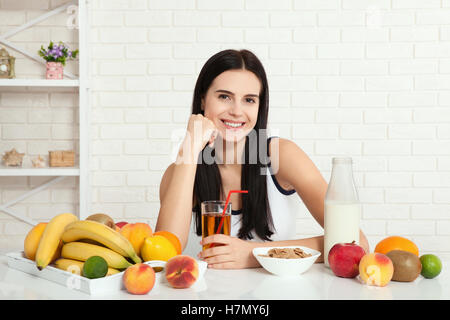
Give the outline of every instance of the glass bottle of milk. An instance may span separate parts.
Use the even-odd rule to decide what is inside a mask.
[[[332,158],[332,172],[325,198],[324,209],[324,261],[326,266],[329,267],[328,258],[328,253],[335,243],[350,243],[354,240],[356,244],[359,244],[359,229],[361,210],[356,187],[353,179],[352,166],[352,159],[348,157],[343,158]]]

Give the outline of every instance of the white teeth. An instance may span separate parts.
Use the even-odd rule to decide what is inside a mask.
[[[228,126],[235,128],[241,127],[244,123],[232,123],[224,121],[224,123]]]

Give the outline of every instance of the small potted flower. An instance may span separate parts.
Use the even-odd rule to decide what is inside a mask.
[[[42,46],[38,53],[42,57],[47,61],[46,66],[47,64],[46,75],[46,79],[63,79],[63,65],[64,67],[67,59],[75,59],[78,53],[78,50],[70,51],[68,47],[62,42],[55,44],[51,41],[47,49]]]

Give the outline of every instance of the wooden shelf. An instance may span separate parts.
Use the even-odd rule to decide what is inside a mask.
[[[0,87],[57,87],[79,87],[80,83],[79,80],[58,80],[36,79],[0,79]]]
[[[8,167],[0,164],[0,177],[3,176],[79,176],[80,172],[79,168],[75,167],[56,167],[48,168],[50,167],[42,168],[38,168],[16,167]]]
[[[0,178],[7,176],[53,176],[51,180],[26,192],[4,204],[0,203],[0,211],[34,226],[36,222],[10,209],[10,207],[32,195],[42,191],[51,185],[68,177],[78,177],[78,216],[80,220],[86,217],[90,214],[89,170],[88,169],[89,159],[88,155],[89,151],[89,86],[88,27],[88,21],[87,16],[89,0],[68,0],[63,4],[51,9],[19,26],[11,28],[0,36],[0,44],[6,46],[39,63],[45,65],[44,60],[33,52],[29,52],[7,39],[14,35],[39,23],[57,14],[65,12],[72,5],[77,6],[77,24],[73,26],[78,29],[78,46],[80,51],[78,61],[78,75],[65,71],[63,80],[56,80],[41,78],[28,78],[0,79],[0,90],[20,91],[25,88],[31,91],[39,91],[43,90],[51,92],[74,91],[78,94],[78,129],[79,154],[78,165],[74,167],[55,167],[33,168],[29,162],[23,162],[23,167],[6,167],[0,161]],[[0,150],[0,154],[5,150]]]

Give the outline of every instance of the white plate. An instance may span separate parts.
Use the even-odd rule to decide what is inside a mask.
[[[321,252],[307,247],[299,246],[279,246],[277,247],[259,247],[253,249],[253,254],[263,268],[272,273],[276,275],[283,276],[288,276],[299,275],[303,273],[309,269],[314,263],[321,254]],[[262,255],[266,255],[269,250],[275,248],[299,248],[308,253],[313,255],[310,257],[295,259],[276,258],[260,256]]]
[[[123,271],[119,273],[105,277],[96,279],[89,279],[85,277],[71,273],[67,271],[56,268],[50,265],[40,271],[37,268],[35,262],[24,257],[23,252],[13,252],[6,254],[9,267],[49,281],[53,281],[73,290],[77,290],[91,295],[110,294],[125,289],[122,282]],[[198,281],[203,277],[207,267],[206,262],[197,260],[199,267],[199,276],[197,280]],[[155,273],[156,274],[155,283],[154,288],[166,281],[163,271]],[[166,261],[153,260],[151,261],[143,262],[153,267],[165,267]]]

